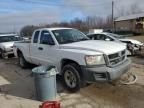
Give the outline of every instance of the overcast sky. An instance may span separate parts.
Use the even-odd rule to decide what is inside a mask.
[[[35,24],[33,25],[50,23],[54,22],[67,21],[71,20],[76,17],[83,18],[87,16],[99,16],[104,17],[111,14],[111,4],[112,0],[0,0],[0,32],[4,32],[19,31],[22,27],[26,25],[30,25]],[[136,3],[140,8],[140,9],[144,10],[144,0],[113,0],[115,1],[114,4],[115,16],[117,15],[120,10],[128,10],[128,9],[132,4]]]

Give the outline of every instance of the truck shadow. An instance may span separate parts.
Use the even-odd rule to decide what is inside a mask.
[[[2,94],[5,98],[9,99],[12,96],[14,96],[18,98],[24,98],[29,99],[36,100],[35,90],[34,83],[34,78],[32,76],[32,72],[31,70],[35,67],[33,66],[32,66],[28,69],[22,69],[18,66],[17,59],[15,58],[11,58],[6,60],[0,59],[0,94]],[[64,89],[62,81],[61,76],[57,76],[56,83],[57,81],[57,91],[58,93],[63,92],[65,92],[65,89]]]
[[[13,82],[8,81],[11,83],[9,84],[0,85],[0,94],[4,94],[2,96],[8,100],[12,98],[9,97],[14,96],[18,98],[22,98],[34,100],[38,100],[36,98],[36,93],[34,83],[34,78],[30,76],[27,76],[27,78],[20,79]],[[57,93],[59,93],[66,92],[61,79],[61,76],[58,76],[56,81],[57,83]],[[8,77],[7,78],[8,80]]]

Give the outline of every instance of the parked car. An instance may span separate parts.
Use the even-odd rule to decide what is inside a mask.
[[[24,41],[29,41],[30,39],[30,37],[22,37]]]
[[[138,49],[132,53],[135,54],[142,50],[144,47],[144,43],[141,42],[137,40],[131,39],[124,38],[126,39],[121,39],[119,40],[125,43],[127,43],[127,44],[129,48],[133,48]]]
[[[68,28],[41,28],[43,29],[38,29],[34,31],[31,41],[31,43],[25,42],[16,42],[14,45],[14,50],[15,54],[19,59],[19,64],[22,68],[26,68],[29,64],[30,63],[38,65],[52,65],[56,66],[58,70],[60,75],[62,75],[65,84],[68,90],[75,92],[80,89],[81,85],[83,82],[87,82],[106,81],[106,82],[114,80],[119,78],[120,76],[128,71],[131,61],[127,58],[126,53],[126,46],[120,43],[113,42],[109,42],[90,40],[86,35],[76,29]]]
[[[0,57],[2,58],[6,58],[9,56],[7,55],[14,54],[13,50],[13,46],[14,42],[19,41],[22,39],[16,34],[0,34]]]
[[[127,51],[128,55],[134,55],[140,52],[142,47],[144,46],[144,43],[137,41],[137,40],[125,38],[124,36],[111,33],[103,32],[101,33],[91,33],[86,35],[91,39],[95,40],[99,40],[112,41],[113,41],[126,43],[128,51],[128,53]]]

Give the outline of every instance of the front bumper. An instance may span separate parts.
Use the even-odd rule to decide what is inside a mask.
[[[133,49],[136,51],[139,51],[144,50],[144,45],[136,45],[136,47],[135,45]]]
[[[4,51],[4,56],[8,56],[9,55],[14,54],[13,50],[8,50],[10,51]]]
[[[115,80],[119,78],[120,76],[128,71],[130,67],[131,61],[132,60],[128,59],[126,60],[125,61],[125,62],[115,67],[107,67],[106,65],[100,66],[91,67],[81,66],[81,67],[83,74],[83,80],[87,82],[91,82],[102,81],[107,81],[105,82]]]
[[[135,54],[141,54],[142,51],[143,53],[144,49],[144,46],[139,46],[139,48],[135,50],[134,51]]]

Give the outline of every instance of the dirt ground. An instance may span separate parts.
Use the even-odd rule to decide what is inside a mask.
[[[77,93],[69,93],[64,89],[60,83],[60,79],[58,76],[57,81],[57,85],[58,83],[57,90],[58,88],[57,100],[59,100],[61,104],[61,108],[144,108],[144,57],[142,56],[137,56],[133,57],[129,57],[132,59],[132,63],[130,71],[134,74],[136,74],[138,79],[136,83],[131,85],[123,85],[119,83],[114,83],[110,84],[106,83],[99,83],[93,84],[83,88]],[[33,78],[31,75],[31,69],[33,68],[27,69],[21,69],[17,64],[17,59],[15,58],[10,58],[6,60],[4,60],[0,59],[0,108],[38,108],[38,106],[42,103],[36,100],[34,85],[33,82]]]
[[[128,38],[130,38],[138,40],[144,42],[144,36],[135,36],[131,37]]]

